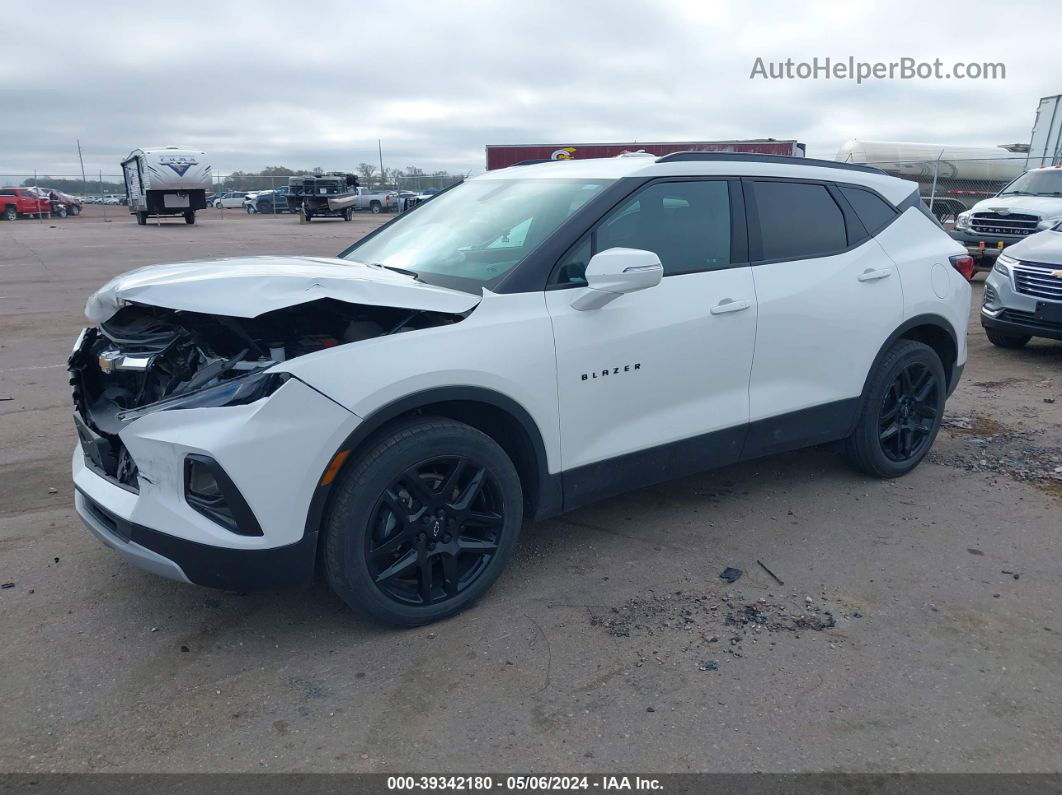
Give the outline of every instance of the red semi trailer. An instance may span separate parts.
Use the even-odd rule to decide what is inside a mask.
[[[503,168],[528,160],[561,160],[614,157],[625,152],[643,151],[660,156],[680,151],[733,152],[804,157],[805,145],[794,140],[754,139],[736,141],[651,142],[496,145],[486,145],[486,170]]]

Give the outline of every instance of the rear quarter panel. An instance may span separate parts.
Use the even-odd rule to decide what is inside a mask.
[[[915,207],[910,207],[895,221],[879,233],[876,238],[886,253],[896,263],[903,291],[904,320],[921,315],[936,315],[944,318],[954,330],[958,349],[957,364],[963,364],[966,359],[966,335],[969,319],[971,296],[970,284],[950,263],[949,256],[966,254],[965,248],[951,238]]]

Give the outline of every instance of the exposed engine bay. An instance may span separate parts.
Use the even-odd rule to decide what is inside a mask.
[[[122,427],[137,417],[159,410],[249,403],[273,392],[288,375],[264,373],[274,364],[325,349],[387,335],[459,322],[468,314],[350,304],[329,297],[247,318],[223,316],[134,304],[127,305],[97,327],[85,330],[69,361],[76,413],[75,420],[89,464],[103,475],[134,491],[137,487],[137,469],[117,435]]]

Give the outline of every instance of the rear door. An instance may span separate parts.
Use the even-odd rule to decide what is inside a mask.
[[[872,363],[884,341],[902,322],[903,296],[895,264],[869,234],[835,184],[813,181],[772,179],[744,180],[748,205],[750,250],[759,314],[754,361],[750,382],[751,453],[785,448],[791,435],[835,437],[847,428]],[[790,424],[767,424],[767,438],[757,438],[755,422],[806,410]]]
[[[559,264],[545,297],[556,341],[562,455],[568,506],[634,486],[660,480],[737,459],[748,419],[748,387],[756,325],[755,297],[747,250],[739,180],[701,179],[651,183],[610,212]],[[623,296],[598,309],[578,311],[570,303],[583,291],[585,266],[593,254],[614,247],[636,248],[656,252],[665,268],[659,285]]]

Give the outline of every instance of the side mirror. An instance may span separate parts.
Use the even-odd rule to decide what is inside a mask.
[[[625,248],[612,248],[594,255],[588,263],[585,272],[588,288],[571,302],[573,309],[584,310],[599,308],[624,294],[638,291],[655,286],[662,280],[663,268],[658,255],[649,251]]]

